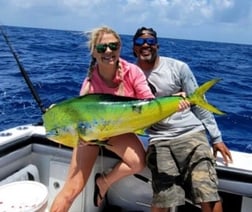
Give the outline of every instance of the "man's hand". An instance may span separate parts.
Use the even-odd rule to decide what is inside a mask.
[[[190,103],[187,99],[186,101],[186,93],[184,92],[180,92],[172,95],[175,96],[179,96],[184,97],[182,98],[184,99],[179,102],[179,106],[178,111],[180,112],[190,107]]]
[[[218,150],[221,154],[223,158],[223,161],[225,165],[228,165],[228,163],[232,163],[233,161],[232,156],[228,148],[225,144],[224,142],[218,142],[220,143],[213,144],[213,154],[216,159],[217,155]]]

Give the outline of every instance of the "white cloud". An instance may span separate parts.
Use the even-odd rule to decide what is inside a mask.
[[[145,25],[156,29],[160,35],[177,38],[194,39],[232,41],[235,39],[241,39],[236,42],[248,42],[252,43],[252,28],[248,29],[252,24],[252,0],[93,0],[89,1],[81,0],[8,0],[0,0],[0,21],[4,24],[11,25],[40,27],[62,29],[85,30],[104,24],[115,28],[119,33],[128,34],[134,33],[137,28]],[[246,34],[244,32],[246,26]]]

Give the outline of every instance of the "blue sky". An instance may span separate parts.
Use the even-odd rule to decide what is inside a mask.
[[[69,30],[87,31],[95,27],[102,25],[106,25],[111,27],[121,34],[127,34],[132,35],[140,26],[153,27],[157,32],[159,37],[165,37],[183,39],[212,41],[248,44],[252,44],[252,0],[90,0],[92,1],[84,0],[0,0],[0,24],[6,25],[32,27]]]

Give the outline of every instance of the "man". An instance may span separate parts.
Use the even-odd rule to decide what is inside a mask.
[[[148,133],[150,137],[147,153],[147,164],[152,173],[153,200],[151,212],[165,212],[170,211],[170,208],[181,205],[185,203],[185,196],[189,196],[193,202],[200,204],[202,212],[222,212],[222,207],[217,186],[218,182],[215,167],[215,158],[219,150],[225,163],[232,162],[232,157],[228,149],[222,140],[221,133],[214,118],[213,114],[197,106],[192,106],[191,108],[178,112],[171,117],[161,121],[155,124],[148,129]],[[189,96],[198,86],[197,82],[192,72],[187,64],[181,61],[166,57],[159,56],[158,53],[159,46],[156,32],[151,28],[143,27],[137,30],[133,38],[133,50],[134,54],[137,58],[137,65],[144,71],[155,97],[173,95],[180,92],[184,92]],[[213,155],[207,139],[208,132],[213,149]]]

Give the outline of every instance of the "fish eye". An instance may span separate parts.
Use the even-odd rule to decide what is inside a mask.
[[[59,129],[56,128],[51,131],[52,133],[51,134],[55,135],[59,135],[60,133],[59,134]]]

